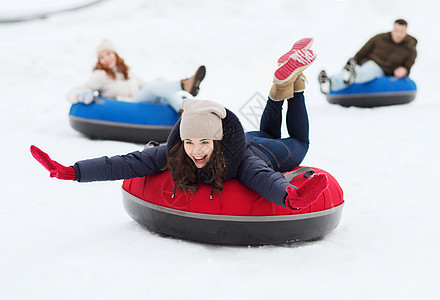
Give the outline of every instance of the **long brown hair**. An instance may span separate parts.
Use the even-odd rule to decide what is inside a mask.
[[[119,72],[121,72],[124,76],[125,80],[129,80],[128,70],[129,72],[129,67],[126,65],[124,60],[115,52],[114,53],[116,57],[116,66]],[[116,79],[116,75],[114,71],[111,69],[106,67],[100,63],[98,58],[98,61],[93,69],[94,71],[97,70],[104,70],[109,77],[113,79]]]
[[[168,169],[175,180],[176,180],[178,188],[184,191],[188,190],[195,193],[199,189],[198,182],[198,169],[194,163],[184,150],[184,142],[180,141],[170,149],[168,157],[168,163],[164,169]],[[204,168],[206,171],[210,181],[205,183],[211,184],[214,192],[219,192],[223,190],[223,183],[226,178],[227,170],[226,161],[224,157],[221,145],[221,141],[214,140],[214,148],[209,161]]]

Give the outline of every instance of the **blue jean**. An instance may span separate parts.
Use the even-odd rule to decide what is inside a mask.
[[[373,80],[377,78],[382,77],[385,75],[381,67],[371,60],[370,60],[361,65],[356,65],[355,70],[355,74],[356,74],[355,78],[354,83],[365,83]],[[341,72],[331,77],[330,76],[331,84],[331,90],[336,91],[341,90],[347,87],[343,80],[343,70]]]
[[[158,79],[145,85],[138,93],[134,98],[133,101],[138,102],[161,103],[166,103],[169,105],[177,112],[181,109],[181,105],[184,98],[192,98],[192,95],[182,90],[181,81],[169,81],[161,79]]]
[[[287,99],[288,107],[286,117],[286,122],[289,138],[281,138],[282,108],[284,101],[274,101],[269,98],[267,102],[260,121],[260,131],[252,131],[246,133],[246,138],[250,144],[257,148],[268,157],[272,164],[275,171],[286,172],[299,165],[304,158],[308,150],[309,144],[309,125],[307,112],[305,104],[304,92],[296,92],[291,99]]]

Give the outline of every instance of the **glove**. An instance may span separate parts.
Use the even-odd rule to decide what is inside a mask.
[[[286,206],[288,209],[295,210],[307,207],[317,200],[322,193],[328,186],[328,177],[324,174],[316,174],[306,180],[300,187],[296,189],[290,186],[286,190],[288,194],[285,201]]]
[[[59,179],[66,180],[76,180],[76,173],[73,167],[68,167],[64,166],[53,160],[44,152],[35,146],[33,144],[30,148],[31,153],[34,158],[50,172],[50,177],[55,177]]]
[[[95,99],[96,96],[98,96],[98,93],[99,92],[88,89],[82,92],[78,95],[78,100],[83,103],[87,105],[92,103]]]

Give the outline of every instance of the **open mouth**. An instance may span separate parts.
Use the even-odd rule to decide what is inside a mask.
[[[193,159],[196,164],[200,165],[205,163],[207,158],[207,155],[206,155],[202,157],[194,157],[193,155]]]

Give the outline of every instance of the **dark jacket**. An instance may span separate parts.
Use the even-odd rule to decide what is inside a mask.
[[[392,40],[391,33],[385,33],[379,34],[370,39],[357,53],[355,57],[356,62],[360,65],[369,60],[375,61],[383,70],[386,75],[393,75],[394,70],[398,67],[403,66],[408,70],[408,74],[415,61],[417,54],[416,48],[417,40],[408,34],[401,43],[397,44]]]
[[[227,176],[226,180],[234,178],[238,179],[246,186],[274,203],[285,207],[286,190],[287,186],[291,186],[281,173],[275,171],[271,168],[259,157],[255,155],[250,144],[246,141],[244,130],[237,116],[227,109],[227,116],[222,120],[223,130],[222,148],[227,164]],[[126,179],[160,173],[167,163],[168,152],[175,144],[181,140],[180,135],[180,119],[174,127],[170,134],[166,145],[162,145],[157,147],[147,148],[142,151],[133,152],[126,155],[98,158],[80,161],[73,166],[77,174],[77,180],[81,182],[101,181],[110,180]],[[204,167],[198,170],[198,178],[200,183],[205,184],[210,181],[209,174]]]

